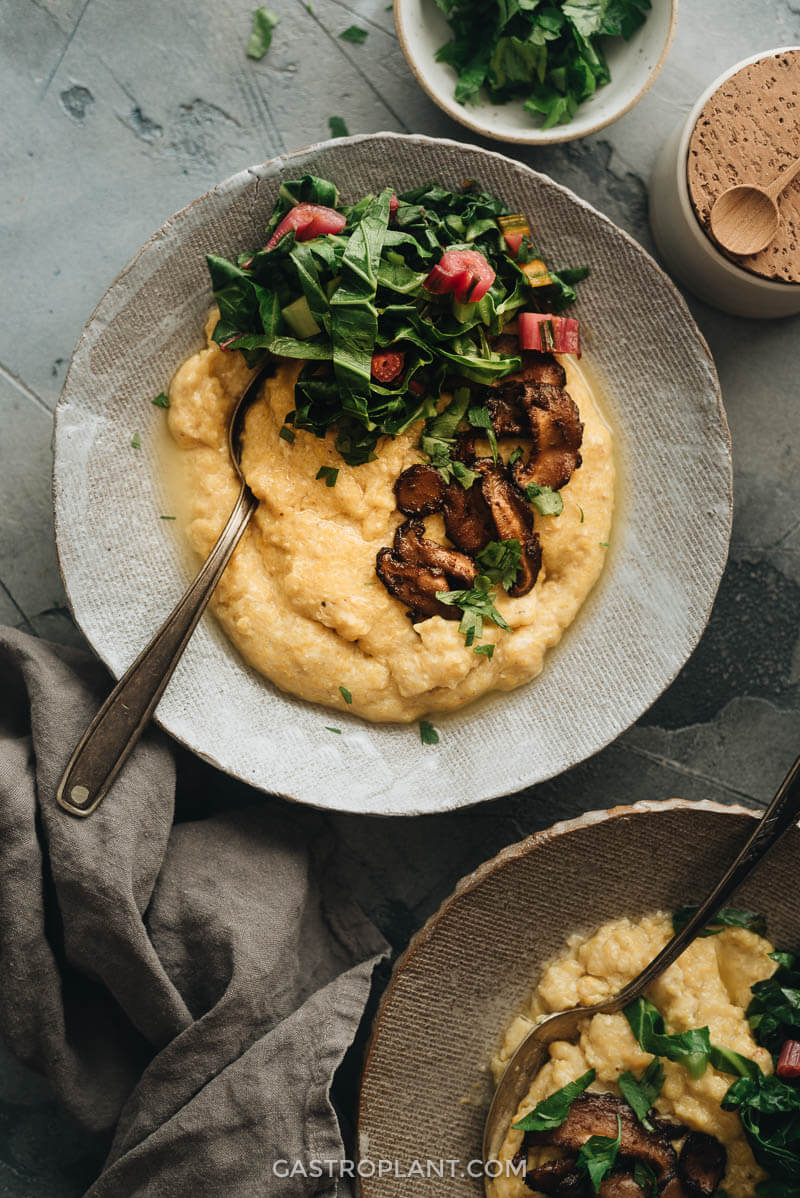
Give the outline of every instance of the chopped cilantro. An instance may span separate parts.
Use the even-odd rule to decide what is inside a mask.
[[[473,650],[475,654],[484,655],[489,659],[491,659],[494,653],[495,645],[491,642],[480,645],[474,646]]]
[[[623,1096],[636,1115],[638,1120],[646,1130],[651,1132],[654,1130],[652,1122],[648,1118],[649,1112],[661,1091],[664,1080],[664,1069],[659,1058],[655,1056],[639,1080],[629,1071],[622,1073],[617,1081]]]
[[[339,472],[338,468],[326,466],[321,466],[315,477],[317,481],[324,478],[327,487],[331,487],[335,486]]]
[[[487,406],[483,405],[470,408],[467,415],[470,426],[484,431],[490,447],[490,451],[494,462],[497,463],[498,450],[496,436],[492,425]]]
[[[340,40],[344,40],[353,44],[363,44],[366,40],[368,35],[368,31],[356,25],[352,25],[339,34]]]
[[[512,452],[508,460],[508,465],[511,466],[515,465],[523,455],[523,451],[522,447],[518,445]]]
[[[426,720],[420,720],[419,724],[420,736],[422,743],[426,745],[434,745],[439,743],[440,739],[439,735],[433,724]]]
[[[526,497],[541,515],[545,516],[549,515],[558,516],[563,512],[563,500],[559,492],[547,486],[540,486],[534,483],[529,483],[526,488]]]
[[[170,407],[169,399],[166,393],[160,392],[151,402],[153,405],[165,409]]]
[[[476,562],[481,568],[483,574],[493,582],[499,582],[507,592],[513,586],[519,571],[521,556],[521,547],[518,538],[511,538],[498,542],[490,542],[476,554]]]
[[[633,1179],[647,1198],[657,1198],[660,1189],[658,1178],[654,1170],[648,1165],[641,1161],[635,1161],[632,1172]],[[712,1198],[725,1198],[723,1191],[716,1191]]]
[[[329,116],[328,122],[331,138],[337,138],[349,136],[349,131],[345,122],[341,116]]]
[[[491,589],[491,579],[481,574],[475,580],[472,588],[447,592],[437,592],[436,597],[440,602],[459,607],[463,613],[458,630],[465,636],[465,644],[468,648],[475,640],[482,638],[484,618],[488,619],[504,630],[510,631],[510,626],[494,605],[494,593]]]
[[[137,450],[141,448],[141,442],[140,435],[137,431],[132,437],[130,443],[131,447]]]
[[[342,730],[338,728],[330,726],[325,726],[325,730],[335,734],[342,735]]]
[[[296,435],[294,431],[286,425],[284,424],[279,431],[279,437],[291,444],[295,441]]]
[[[347,688],[340,684],[338,688],[343,698],[348,705],[352,703],[352,694]]]
[[[538,1103],[536,1107],[513,1125],[514,1130],[531,1131],[549,1131],[561,1126],[567,1118],[572,1104],[596,1078],[596,1072],[592,1067],[584,1075],[562,1087]]]
[[[618,1129],[617,1136],[613,1138],[597,1135],[591,1136],[580,1148],[576,1161],[577,1170],[585,1174],[591,1182],[593,1190],[597,1195],[601,1183],[614,1167],[622,1143],[622,1129],[621,1116],[617,1116]]]
[[[248,57],[258,60],[264,57],[270,48],[273,30],[278,23],[280,19],[275,13],[261,6],[252,13],[252,28],[246,51]]]

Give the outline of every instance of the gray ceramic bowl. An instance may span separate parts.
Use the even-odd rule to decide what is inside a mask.
[[[555,182],[503,156],[453,142],[392,133],[329,141],[243,172],[216,187],[169,220],[136,255],[101,300],[75,350],[56,416],[54,482],[56,533],[65,586],[76,621],[98,654],[117,677],[130,664],[181,595],[194,569],[174,523],[158,519],[170,503],[160,468],[163,413],[150,403],[183,360],[202,345],[202,328],[211,300],[204,255],[209,249],[230,256],[259,243],[281,181],[310,171],[337,181],[347,200],[390,183],[400,190],[433,178],[454,187],[470,177],[529,215],[538,240],[554,264],[592,264],[575,310],[584,329],[585,361],[599,384],[617,444],[618,506],[604,575],[535,682],[436,719],[442,743],[422,747],[416,726],[372,725],[336,712],[341,737],[325,732],[332,713],[284,694],[246,667],[210,615],[202,620],[157,710],[161,726],[199,755],[254,786],[322,807],[379,814],[413,814],[452,809],[514,791],[557,774],[603,747],[639,717],[677,673],[705,627],[727,555],[731,513],[729,438],[711,355],[676,289],[641,247],[599,213]],[[130,449],[133,431],[140,431],[141,451]]]
[[[483,1127],[492,1091],[488,1065],[511,1019],[527,1002],[545,963],[558,953],[572,932],[590,932],[609,919],[625,915],[632,918],[703,899],[751,832],[754,814],[738,807],[670,800],[589,813],[512,845],[468,877],[415,937],[398,963],[377,1015],[363,1075],[359,1121],[359,1154],[370,1161],[397,1161],[397,1175],[362,1179],[362,1198],[415,1198],[422,1192],[447,1193],[450,1198],[480,1198],[483,1180],[458,1175],[468,1162],[480,1159]],[[794,827],[736,896],[736,904],[766,915],[769,937],[778,947],[795,949],[800,941],[800,908],[795,897],[800,828]],[[404,1177],[414,1161],[458,1160],[460,1169],[445,1184]]]

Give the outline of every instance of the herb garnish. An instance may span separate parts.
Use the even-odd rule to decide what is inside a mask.
[[[340,684],[338,688],[344,700],[348,705],[352,703],[352,694],[347,688]]]
[[[664,1018],[655,1006],[644,997],[640,997],[626,1007],[624,1012],[635,1038],[643,1050],[684,1065],[693,1078],[701,1078],[709,1063],[722,1072],[735,1075],[752,1077],[761,1072],[758,1065],[753,1061],[730,1049],[711,1044],[709,1027],[704,1027],[673,1034],[667,1034]]]
[[[698,935],[702,938],[718,935],[727,927],[739,927],[747,929],[762,937],[766,935],[766,922],[764,916],[746,910],[735,908],[722,908]],[[698,909],[697,906],[683,906],[676,909],[673,916],[673,931],[676,933],[683,929]]]
[[[279,23],[280,18],[272,11],[260,6],[252,15],[252,28],[246,51],[248,57],[259,60],[265,56],[271,45],[273,28]]]
[[[342,735],[342,730],[338,728],[330,726],[325,726],[325,730],[335,734]]]
[[[481,645],[474,646],[473,649],[474,653],[480,655],[485,655],[488,659],[492,659],[495,648],[494,643],[488,642]]]
[[[428,745],[434,745],[439,743],[440,739],[438,732],[432,723],[426,720],[420,720],[419,725],[420,737],[423,744]]]
[[[341,116],[330,116],[328,119],[329,130],[332,138],[349,137],[349,131],[345,122]]]
[[[436,59],[450,64],[459,73],[454,98],[461,104],[480,103],[479,90],[485,85],[492,103],[504,103],[515,98],[524,98],[524,108],[533,115],[545,117],[540,126],[545,129],[571,120],[580,105],[611,79],[599,38],[616,35],[628,40],[644,21],[651,0],[553,0],[544,6],[529,0],[511,3],[505,0],[435,0],[449,21],[454,39],[440,48]]]
[[[463,613],[458,629],[465,637],[465,646],[470,647],[475,640],[482,638],[484,618],[489,619],[502,629],[510,631],[510,626],[494,605],[494,593],[491,589],[491,579],[484,575],[478,575],[470,589],[436,592],[436,598],[442,603],[459,607]]]
[[[290,444],[294,443],[296,436],[295,432],[287,425],[285,424],[281,426],[278,434],[280,438],[286,441]]]
[[[527,499],[542,516],[558,516],[562,513],[564,504],[561,494],[548,486],[541,486],[531,482],[526,487],[525,491]]]
[[[617,1114],[618,1132],[614,1138],[597,1135],[592,1136],[581,1146],[576,1159],[576,1167],[579,1172],[583,1172],[590,1180],[595,1193],[599,1192],[601,1182],[613,1170],[622,1142],[622,1118]]]
[[[646,1130],[653,1131],[653,1124],[648,1118],[649,1112],[662,1089],[664,1078],[664,1070],[659,1057],[655,1057],[638,1081],[630,1070],[622,1073],[617,1081],[623,1096],[636,1115],[639,1121]]]
[[[352,25],[339,34],[339,39],[354,44],[363,44],[366,40],[368,35],[368,31],[356,25]]]
[[[759,1071],[757,1077],[744,1077],[733,1083],[720,1104],[724,1110],[737,1110],[756,1160],[771,1176],[770,1186],[786,1181],[793,1183],[793,1188],[758,1188],[760,1194],[796,1194],[797,1179],[800,1175],[800,1089],[787,1083],[776,1075],[765,1075]]]
[[[511,453],[508,459],[508,465],[513,466],[523,455],[523,451],[522,447],[518,445]]]
[[[334,467],[326,466],[321,466],[315,477],[315,480],[324,479],[327,487],[334,487],[338,477],[339,469]]]
[[[468,421],[471,427],[484,431],[489,444],[492,457],[495,464],[497,463],[498,453],[497,439],[491,421],[487,406],[485,404],[480,406],[472,407],[467,411]]]
[[[633,1163],[632,1177],[647,1198],[657,1198],[659,1191],[659,1184],[657,1175],[651,1167],[642,1161],[637,1161]],[[726,1196],[719,1190],[712,1198],[726,1198]]]
[[[592,1068],[576,1080],[567,1084],[537,1104],[535,1108],[516,1123],[512,1125],[515,1130],[530,1131],[547,1131],[559,1127],[567,1118],[571,1105],[588,1087],[596,1079],[596,1071]]]
[[[174,520],[177,518],[173,515],[160,515],[159,519],[164,520]]]
[[[476,554],[475,561],[481,568],[482,573],[493,582],[499,582],[507,592],[514,584],[519,570],[521,559],[521,547],[518,538],[511,538],[498,542],[490,542]]]
[[[130,444],[132,448],[137,449],[141,449],[141,441],[140,434],[137,432],[132,435]]]
[[[164,392],[160,392],[151,402],[153,405],[167,410],[170,406],[169,398]]]
[[[755,984],[752,988],[753,997],[746,1011],[751,1029],[758,1042],[770,1051],[776,1063],[784,1041],[788,1039],[800,1039],[800,954],[796,955],[786,952],[776,952],[769,955],[779,966],[771,977]]]

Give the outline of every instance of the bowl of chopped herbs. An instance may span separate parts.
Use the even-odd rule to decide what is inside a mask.
[[[678,0],[393,0],[399,44],[416,79],[435,103],[454,119],[475,132],[503,141],[531,144],[557,143],[582,137],[612,123],[639,102],[659,74],[671,45],[677,21]]]

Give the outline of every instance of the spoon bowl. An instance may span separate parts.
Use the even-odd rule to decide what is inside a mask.
[[[736,255],[748,255],[760,252],[774,239],[779,223],[779,210],[776,201],[764,190],[753,185],[743,184],[729,188],[718,197],[712,208],[710,216],[711,231],[716,241],[724,248]]]

